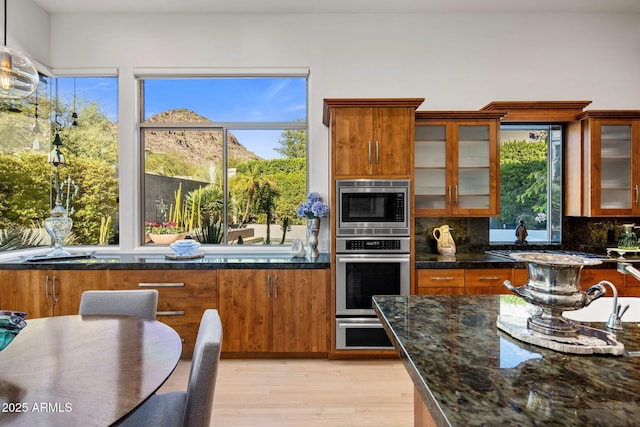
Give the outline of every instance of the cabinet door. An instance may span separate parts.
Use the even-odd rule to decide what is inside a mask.
[[[371,160],[374,174],[389,176],[410,176],[412,172],[412,163],[414,148],[413,144],[415,128],[412,108],[393,107],[385,108],[381,107],[372,109],[373,117],[373,135]]]
[[[488,294],[511,294],[510,290],[503,285],[506,280],[512,281],[513,268],[505,268],[503,269],[465,269],[465,292],[467,295]]]
[[[592,286],[603,280],[609,281],[613,284],[620,295],[625,294],[625,275],[619,273],[616,269],[594,268],[583,268],[580,273],[580,284],[583,290],[587,290]],[[606,292],[605,297],[613,297],[612,291],[609,286],[605,286]]]
[[[353,107],[335,108],[333,116],[332,143],[334,171],[336,176],[362,175],[370,175],[372,171],[372,164],[375,147],[375,142],[372,135],[373,125],[372,108]]]
[[[639,203],[638,154],[639,156],[638,143],[640,136],[639,120],[606,120],[594,119],[591,125],[591,131],[592,151],[593,155],[591,173],[591,191],[592,215],[597,216],[611,215],[616,216],[624,216],[635,215],[640,212]]]
[[[497,207],[499,198],[498,191],[497,138],[497,126],[496,122],[484,123],[461,123],[454,126],[452,138],[457,143],[457,149],[453,151],[453,162],[455,166],[453,178],[453,213],[457,215],[493,215],[498,213]]]
[[[416,273],[417,291],[417,295],[460,295],[464,294],[465,286],[465,276],[464,269],[418,269]]]
[[[430,215],[445,215],[450,213],[451,195],[451,172],[452,166],[449,153],[451,144],[448,140],[446,123],[436,123],[416,126],[415,135],[415,158],[414,162],[415,202],[416,216],[421,212],[426,212]]]
[[[424,120],[417,123],[415,134],[415,154],[414,171],[416,216],[491,216],[499,214],[498,120]]]
[[[226,352],[270,352],[272,348],[272,310],[271,295],[274,289],[271,281],[270,270],[218,270],[219,309],[224,335],[222,350]]]
[[[54,270],[49,272],[52,281],[55,304],[53,310],[53,315],[73,315],[78,314],[81,296],[84,291],[89,290],[101,290],[106,289],[108,273],[107,270]]]
[[[328,329],[327,304],[328,270],[279,270],[271,275],[274,279],[273,306],[273,352],[327,352]]]
[[[0,309],[27,312],[27,319],[32,318],[47,317],[53,315],[53,301],[50,284],[46,284],[47,272],[42,270],[0,270]]]

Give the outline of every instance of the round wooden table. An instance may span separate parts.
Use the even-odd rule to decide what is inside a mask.
[[[8,347],[0,352],[0,426],[108,426],[127,414],[157,390],[171,374],[179,361],[182,347],[180,337],[173,329],[161,322],[133,317],[99,316],[84,316],[74,315],[27,320],[27,325]]]

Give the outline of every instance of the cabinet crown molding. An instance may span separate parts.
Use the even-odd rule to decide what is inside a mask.
[[[424,102],[424,98],[325,98],[323,106],[323,123],[326,127],[330,125],[330,112],[331,108],[340,107],[411,107],[415,109],[419,107]]]
[[[494,101],[481,108],[481,111],[501,111],[505,113],[505,117],[501,120],[504,122],[570,122],[575,120],[592,101]]]

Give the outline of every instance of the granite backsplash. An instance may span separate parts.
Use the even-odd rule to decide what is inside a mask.
[[[565,217],[563,221],[562,244],[535,244],[535,248],[558,248],[604,254],[607,247],[616,247],[620,235],[621,225],[631,223],[640,224],[640,218],[599,218]],[[433,235],[433,229],[445,224],[449,225],[459,253],[480,253],[489,247],[489,218],[415,218],[415,253],[437,253],[436,241]],[[498,245],[491,245],[491,247],[506,249],[523,248],[528,246],[507,243]]]

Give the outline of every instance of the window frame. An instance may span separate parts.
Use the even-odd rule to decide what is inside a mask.
[[[223,154],[222,165],[224,170],[228,172],[227,136],[229,131],[242,130],[305,130],[307,137],[307,154],[309,148],[309,69],[289,69],[285,71],[263,70],[226,70],[222,72],[215,70],[191,72],[183,70],[139,70],[135,77],[135,81],[138,94],[137,112],[138,124],[139,170],[140,169],[138,206],[139,218],[139,231],[137,235],[138,243],[142,248],[151,248],[145,242],[144,214],[145,210],[145,152],[144,135],[145,131],[153,129],[161,131],[182,130],[223,131]],[[303,121],[256,122],[252,121],[242,122],[234,121],[212,122],[151,122],[145,121],[144,82],[151,79],[174,79],[243,78],[247,77],[262,78],[304,78],[306,82],[305,101],[306,114]],[[227,249],[241,245],[229,245],[228,240],[228,191],[223,191],[223,244],[202,246],[208,252],[215,252],[216,247]],[[278,245],[272,244],[259,246],[270,251],[275,251],[283,246],[289,251],[288,245]],[[229,188],[228,173],[224,173],[222,177],[222,184],[225,189]],[[308,185],[309,155],[306,159],[307,183]],[[256,245],[248,245],[255,250]]]

